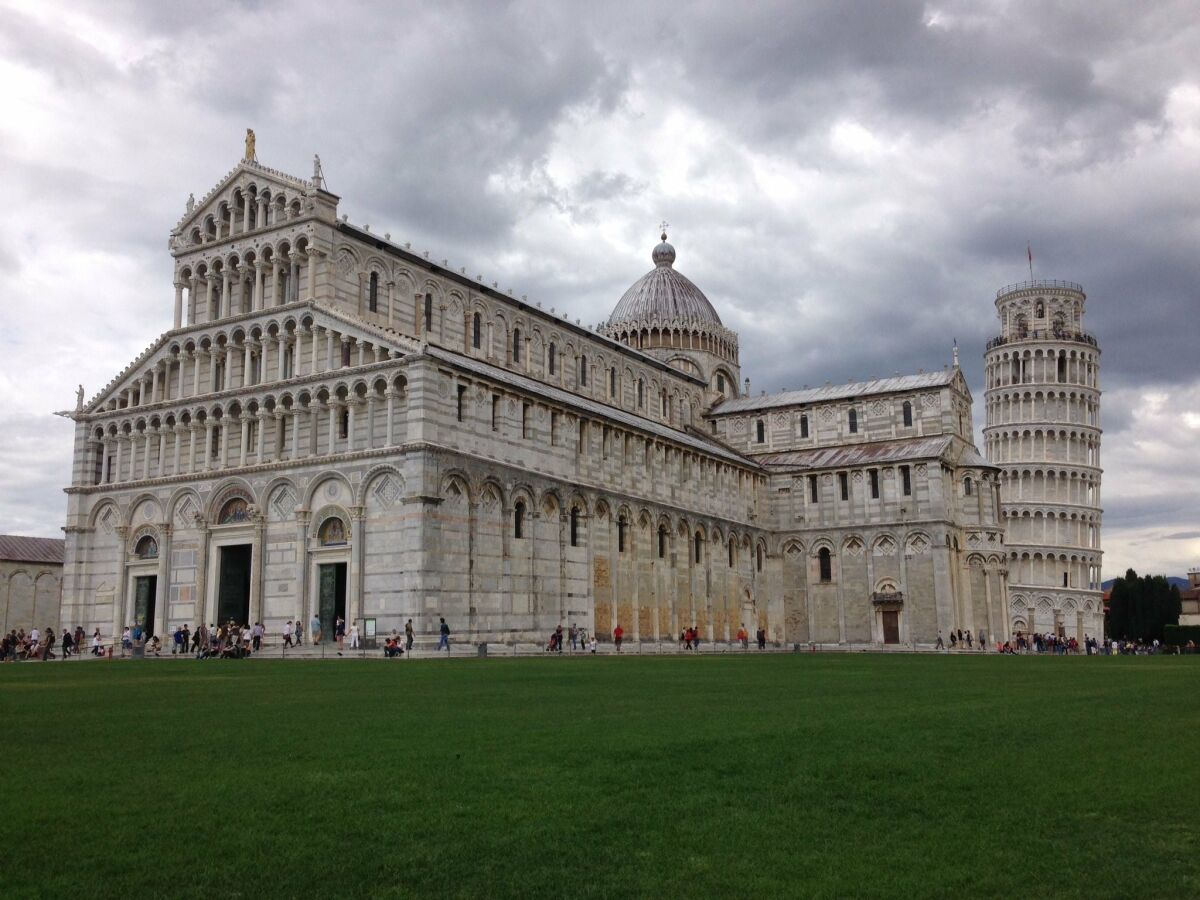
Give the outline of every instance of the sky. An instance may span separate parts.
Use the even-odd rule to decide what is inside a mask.
[[[742,367],[757,392],[942,368],[956,339],[973,395],[981,447],[984,344],[999,331],[994,292],[1029,276],[1026,247],[1032,247],[1035,277],[1080,281],[1088,293],[1084,327],[1101,341],[1104,577],[1127,569],[1180,575],[1200,561],[1200,2],[986,2],[582,3],[72,2],[0,0],[0,521],[0,533],[59,535],[71,465],[72,424],[53,412],[73,407],[78,382],[92,395],[172,325],[172,263],[166,241],[191,192],[199,199],[239,161],[246,127],[254,128],[261,163],[307,178],[315,152],[349,219],[592,324],[605,319],[627,286],[648,270],[660,220],[668,221],[678,269],[699,285],[740,338]]]

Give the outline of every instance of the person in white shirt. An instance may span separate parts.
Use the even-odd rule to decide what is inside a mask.
[[[293,647],[293,624],[291,620],[288,620],[282,631],[283,645],[285,649]]]
[[[594,635],[589,639],[588,648],[591,654],[595,654],[597,647],[597,641]]]
[[[359,633],[357,624],[351,625],[350,634],[350,649],[356,649],[359,647]]]
[[[37,644],[40,642],[40,632],[38,628],[32,627],[29,635],[32,643]]]

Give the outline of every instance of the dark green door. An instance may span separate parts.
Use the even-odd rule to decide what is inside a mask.
[[[319,614],[323,634],[326,640],[332,640],[335,635],[336,618],[345,618],[346,567],[345,563],[319,565]]]
[[[249,624],[249,609],[251,550],[251,545],[234,545],[220,548],[220,574],[218,592],[217,625],[225,624],[232,620],[238,624]]]
[[[157,580],[156,576],[144,576],[135,578],[135,607],[134,618],[137,625],[141,626],[144,640],[153,636],[155,606],[156,584]]]

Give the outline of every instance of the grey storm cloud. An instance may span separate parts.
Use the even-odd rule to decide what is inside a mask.
[[[982,351],[996,329],[995,289],[1027,277],[1025,242],[1033,246],[1036,276],[1078,280],[1089,291],[1086,325],[1102,343],[1106,437],[1106,536],[1163,518],[1164,530],[1187,535],[1200,490],[1194,475],[1165,491],[1149,491],[1138,478],[1171,470],[1200,421],[1177,419],[1198,392],[1200,188],[1200,21],[1195,3],[888,2],[844,1],[679,4],[203,2],[176,4],[120,0],[66,4],[66,15],[24,2],[0,20],[0,43],[18,113],[0,122],[0,155],[9,199],[0,254],[0,388],[24,384],[45,324],[31,310],[42,309],[87,331],[70,339],[71,371],[47,373],[47,395],[0,413],[0,423],[23,438],[0,451],[0,528],[52,533],[61,521],[70,429],[45,413],[68,404],[77,377],[95,389],[126,365],[167,323],[172,268],[164,243],[189,191],[200,197],[236,162],[243,128],[254,126],[263,163],[306,176],[314,151],[350,218],[591,324],[605,318],[625,288],[648,269],[659,218],[670,220],[680,269],[705,290],[726,323],[740,332],[743,369],[758,391],[935,368],[948,363],[955,338],[982,419]],[[1137,431],[1151,426],[1173,433],[1146,445]],[[53,452],[30,453],[39,440],[55,442]]]

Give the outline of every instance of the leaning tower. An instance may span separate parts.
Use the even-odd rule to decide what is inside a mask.
[[[1063,281],[1038,280],[1012,284],[998,291],[995,301],[1001,324],[1000,334],[988,343],[986,353],[986,412],[985,443],[988,460],[1002,469],[1001,496],[1009,561],[1010,624],[1013,631],[1052,633],[1079,639],[1104,633],[1101,587],[1100,496],[1099,349],[1096,339],[1083,330],[1085,294],[1081,285]]]

